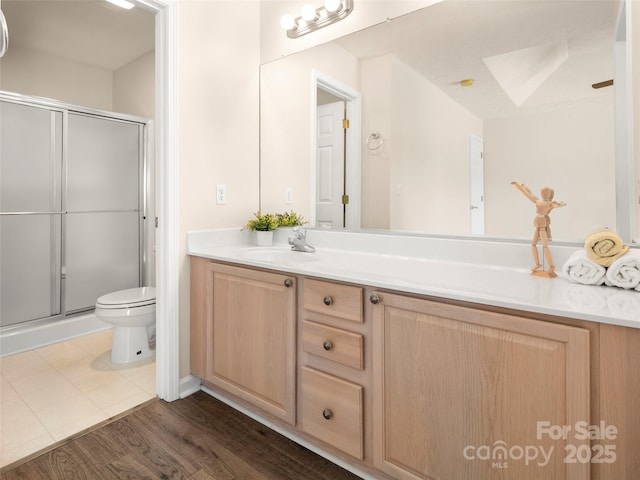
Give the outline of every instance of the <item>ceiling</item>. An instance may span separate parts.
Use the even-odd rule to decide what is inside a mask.
[[[611,94],[611,88],[592,89],[591,84],[613,78],[613,39],[620,0],[447,0],[336,40],[339,44],[359,57],[364,58],[390,53],[444,91],[449,96],[481,118],[503,117],[529,112],[533,109],[553,108],[558,103],[581,101]],[[32,49],[111,70],[115,70],[154,49],[154,14],[140,8],[125,10],[101,0],[2,0],[1,5],[9,26],[10,47]],[[514,52],[519,59],[525,49],[535,50],[549,45],[554,52],[566,48],[567,58],[548,67],[549,73],[530,88],[520,106],[516,106],[505,89],[492,73],[486,59]],[[473,87],[461,87],[459,81],[474,78]]]
[[[482,119],[513,116],[551,108],[560,103],[583,101],[611,95],[612,88],[592,89],[592,84],[613,78],[613,41],[620,0],[447,0],[336,40],[338,44],[360,58],[391,54],[420,74],[466,108]],[[527,91],[511,95],[509,89],[531,83]],[[465,79],[474,79],[473,87],[462,87],[459,82]],[[501,69],[495,69],[495,62],[499,58]],[[538,73],[546,69],[544,76]]]
[[[103,0],[73,0],[69,1],[49,0],[2,0],[1,7],[7,21],[9,32],[9,47],[31,49],[113,71],[149,52],[154,50],[155,39],[154,14],[138,7],[128,10],[117,7]]]

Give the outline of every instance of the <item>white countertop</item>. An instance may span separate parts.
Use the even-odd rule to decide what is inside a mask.
[[[278,232],[273,247],[256,247],[251,233],[236,228],[203,232],[193,232],[188,235],[188,254],[222,261],[339,281],[359,284],[376,288],[419,294],[545,314],[640,328],[640,292],[605,286],[589,286],[572,283],[561,275],[552,279],[530,276],[531,248],[527,243],[504,242],[484,242],[466,239],[412,237],[313,230],[308,230],[307,242],[317,248],[315,253],[292,252],[286,241],[287,232]],[[556,247],[553,252],[558,273],[565,259],[576,247]]]

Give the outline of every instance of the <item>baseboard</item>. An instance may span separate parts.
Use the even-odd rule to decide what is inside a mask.
[[[179,390],[179,396],[181,399],[191,395],[201,390],[201,380],[199,377],[192,375],[188,375],[187,377],[183,377],[180,381]]]

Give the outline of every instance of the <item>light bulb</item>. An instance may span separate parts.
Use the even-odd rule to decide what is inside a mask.
[[[328,12],[335,12],[339,10],[341,6],[341,0],[325,0],[324,4],[325,8]]]
[[[301,9],[301,16],[304,20],[308,21],[312,21],[316,19],[317,17],[316,9],[310,4],[305,4]]]
[[[288,30],[292,30],[295,26],[295,20],[293,16],[289,14],[286,14],[281,17],[280,23],[283,29]]]

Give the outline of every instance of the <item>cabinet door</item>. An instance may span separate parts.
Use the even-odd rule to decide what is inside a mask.
[[[209,297],[206,309],[206,325],[204,333],[206,337],[205,370],[204,379],[290,423],[295,425],[295,278],[272,273],[209,263],[207,267],[207,290]]]
[[[379,302],[372,306],[374,326],[374,462],[377,467],[400,479],[589,479],[589,443],[575,426],[589,425],[589,332],[583,329],[378,292]]]

